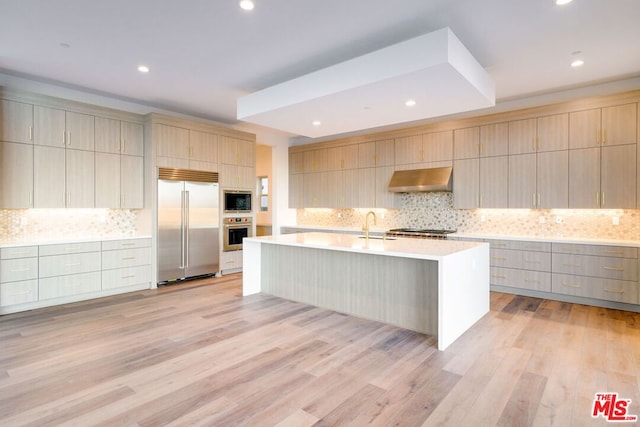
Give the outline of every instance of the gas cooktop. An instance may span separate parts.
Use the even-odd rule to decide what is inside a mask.
[[[386,233],[387,236],[402,237],[429,238],[434,239],[446,239],[448,234],[455,233],[457,230],[431,229],[407,228],[390,229]]]

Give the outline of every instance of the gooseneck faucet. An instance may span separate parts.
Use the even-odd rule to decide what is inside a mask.
[[[365,223],[362,229],[365,233],[365,238],[368,243],[369,237],[369,215],[373,216],[373,224],[376,225],[377,218],[375,212],[371,211],[370,211],[366,214],[365,219]]]

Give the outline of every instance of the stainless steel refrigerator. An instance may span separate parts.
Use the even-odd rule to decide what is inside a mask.
[[[158,283],[163,284],[184,279],[214,274],[219,271],[219,189],[216,173],[211,173],[174,169],[161,168],[158,183]]]

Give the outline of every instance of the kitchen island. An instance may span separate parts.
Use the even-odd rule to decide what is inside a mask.
[[[439,350],[444,350],[485,314],[489,311],[489,244],[483,243],[443,240],[363,238],[355,235],[321,233],[302,233],[243,239],[243,296],[260,292],[413,330],[437,337]]]

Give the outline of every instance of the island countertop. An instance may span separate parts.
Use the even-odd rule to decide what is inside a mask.
[[[363,237],[347,234],[311,232],[303,233],[245,238],[244,241],[271,244],[351,252],[430,260],[440,260],[444,257],[484,245],[489,243],[450,240],[415,239],[409,238],[390,238],[382,239],[378,237],[370,237],[368,241]]]

